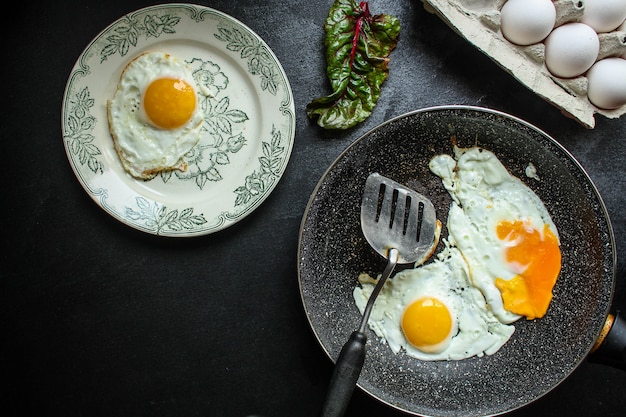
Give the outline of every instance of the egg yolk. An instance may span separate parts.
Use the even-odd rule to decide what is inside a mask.
[[[496,278],[495,283],[502,295],[504,308],[509,311],[524,316],[529,319],[540,318],[545,315],[552,297],[552,290],[556,282],[561,266],[561,254],[557,238],[547,225],[544,225],[543,234],[521,221],[509,222],[500,222],[497,228],[498,239],[509,241],[512,245],[505,250],[506,261],[522,271],[510,280]]]
[[[401,327],[404,334],[407,339],[413,346],[425,352],[432,353],[438,352],[442,350],[442,343],[448,339],[452,329],[452,317],[446,305],[436,298],[430,297],[423,297],[410,304],[404,311],[401,322]]]
[[[143,101],[144,110],[151,121],[157,126],[164,129],[172,129],[180,127],[190,120],[195,109],[196,105],[196,97],[194,88],[185,81],[180,79],[164,78],[160,78],[155,80],[149,85],[144,94]]]

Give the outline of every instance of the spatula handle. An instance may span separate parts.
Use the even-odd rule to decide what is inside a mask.
[[[365,347],[367,340],[367,336],[363,333],[359,331],[354,331],[348,340],[344,345],[336,362],[329,386],[325,403],[322,410],[321,417],[338,417],[343,416],[350,400],[363,366],[365,357]]]

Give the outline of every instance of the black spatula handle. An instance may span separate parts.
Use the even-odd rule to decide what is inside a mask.
[[[338,417],[343,416],[348,405],[360,374],[365,358],[365,347],[367,340],[367,336],[358,330],[353,332],[348,340],[344,345],[336,362],[329,386],[325,403],[322,410],[321,417]]]

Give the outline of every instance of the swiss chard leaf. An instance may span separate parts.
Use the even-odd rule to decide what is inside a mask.
[[[347,129],[365,120],[372,112],[380,96],[381,85],[387,78],[389,71],[389,55],[397,44],[400,31],[400,21],[393,16],[382,14],[371,16],[367,1],[358,3],[354,0],[336,0],[330,9],[324,25],[325,33],[324,44],[326,49],[327,73],[333,92],[329,95],[312,100],[307,106],[306,111],[309,118],[316,119],[319,126],[329,129]]]

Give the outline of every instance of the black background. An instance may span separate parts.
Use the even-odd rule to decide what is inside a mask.
[[[2,379],[12,387],[1,392],[0,415],[85,416],[316,416],[323,399],[333,365],[315,340],[302,309],[297,280],[297,247],[300,222],[311,193],[325,170],[346,146],[378,124],[412,110],[435,105],[466,104],[495,108],[529,121],[555,138],[579,160],[601,192],[613,224],[618,256],[626,252],[626,122],[597,116],[596,129],[586,129],[534,94],[454,32],[416,0],[370,1],[371,12],[397,15],[402,25],[401,41],[391,56],[390,74],[374,113],[356,128],[340,132],[324,131],[307,119],[304,108],[311,99],[328,93],[323,46],[323,23],[332,1],[241,1],[212,0],[197,3],[223,11],[246,24],[268,43],[285,69],[294,94],[297,121],[294,149],[286,172],[269,198],[249,217],[222,232],[192,239],[169,239],[143,234],[113,219],[92,202],[74,176],[66,157],[61,132],[61,103],[68,75],[85,46],[103,29],[126,13],[155,3],[142,1],[75,1],[17,4],[3,13],[5,96],[1,140],[4,174],[2,183],[2,255],[0,317],[2,324]],[[626,373],[603,365],[586,362],[552,392],[511,415],[522,416],[577,414],[604,417],[622,415],[626,407]],[[404,416],[356,390],[346,416]],[[614,302],[615,310],[626,307],[626,261],[619,257]]]

